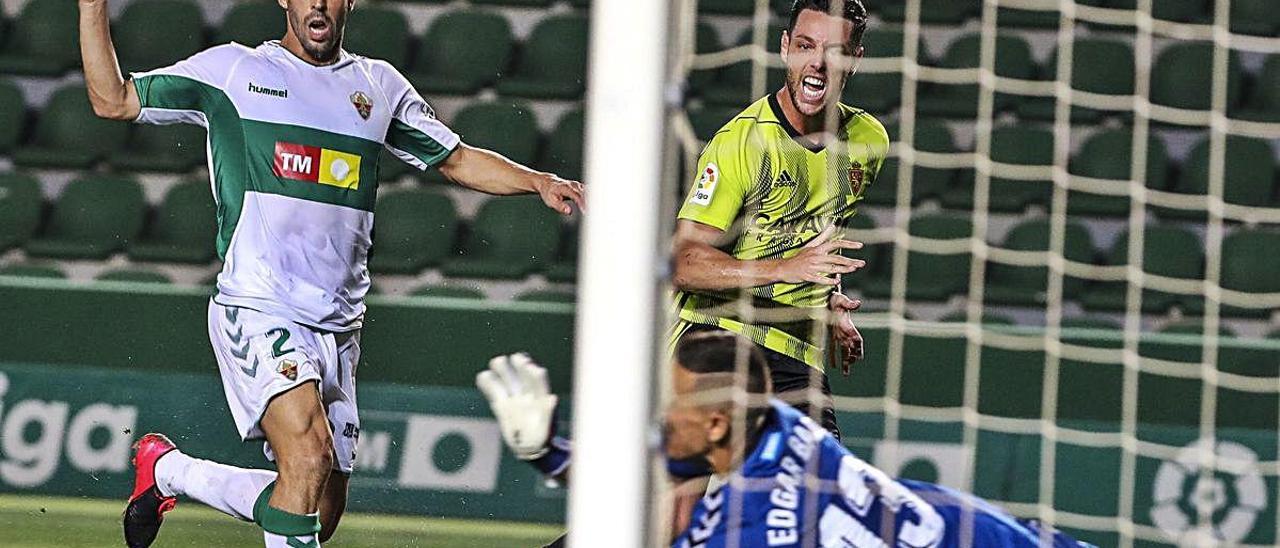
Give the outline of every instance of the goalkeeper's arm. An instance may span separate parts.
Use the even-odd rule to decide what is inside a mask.
[[[546,370],[533,361],[527,354],[518,353],[491,359],[488,368],[477,375],[475,384],[485,396],[500,427],[504,441],[516,457],[529,463],[547,476],[563,483],[567,481],[572,452],[570,441],[566,438],[555,435],[555,417],[558,398],[550,393]],[[680,461],[668,459],[667,464],[668,473],[677,481],[710,475],[710,471],[704,461]]]
[[[504,441],[517,457],[528,462],[548,477],[563,482],[567,480],[572,444],[566,439],[555,435],[555,417],[558,398],[550,393],[546,370],[538,365],[527,354],[519,353],[490,359],[489,368],[477,374],[476,385],[485,396],[499,424]]]

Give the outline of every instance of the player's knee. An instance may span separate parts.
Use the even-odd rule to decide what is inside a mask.
[[[285,455],[281,455],[278,464],[283,472],[291,473],[316,478],[326,478],[332,469],[335,462],[330,435],[327,429],[321,430],[311,429],[294,439],[292,450]]]

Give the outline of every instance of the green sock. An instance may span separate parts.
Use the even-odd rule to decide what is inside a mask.
[[[302,548],[319,548],[317,537],[321,527],[317,514],[303,515],[291,513],[273,507],[268,504],[270,498],[274,490],[275,481],[265,488],[256,501],[254,507],[254,521],[267,533],[269,537],[273,535],[281,537],[287,547]]]

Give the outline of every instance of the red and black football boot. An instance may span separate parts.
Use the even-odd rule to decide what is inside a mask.
[[[150,433],[143,436],[134,445],[134,455],[132,461],[135,471],[135,486],[123,515],[123,526],[126,545],[130,548],[145,548],[150,546],[156,537],[165,514],[176,506],[176,497],[164,497],[158,489],[155,479],[155,466],[158,458],[177,448],[166,436],[156,433]]]

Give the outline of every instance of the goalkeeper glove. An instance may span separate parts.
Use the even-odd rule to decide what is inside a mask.
[[[536,461],[549,453],[554,427],[555,411],[558,400],[556,396],[550,393],[546,370],[534,362],[527,354],[519,353],[505,356],[499,356],[490,360],[488,369],[479,373],[476,378],[476,385],[485,396],[498,422],[505,442],[518,458],[527,461]]]

